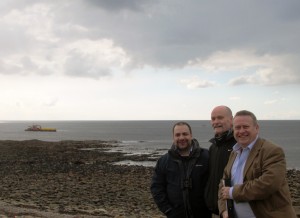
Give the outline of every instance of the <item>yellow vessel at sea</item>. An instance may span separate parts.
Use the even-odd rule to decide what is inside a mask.
[[[26,130],[25,128],[25,131],[37,131],[52,132],[56,132],[56,129],[54,128],[42,128],[41,125],[31,125],[33,126],[29,126]]]

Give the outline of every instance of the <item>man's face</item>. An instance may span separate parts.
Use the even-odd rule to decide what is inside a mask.
[[[178,147],[176,148],[182,151],[189,149],[191,144],[192,139],[192,135],[188,127],[189,126],[183,125],[177,125],[174,127],[173,138],[174,144]]]
[[[246,147],[253,141],[254,141],[257,136],[259,128],[258,124],[255,124],[253,120],[250,116],[246,115],[244,116],[236,116],[233,121],[234,138],[235,138],[238,144],[245,148]]]
[[[215,135],[220,135],[225,132],[232,128],[232,115],[223,107],[218,107],[214,109],[211,114],[211,124],[213,129],[215,133]]]

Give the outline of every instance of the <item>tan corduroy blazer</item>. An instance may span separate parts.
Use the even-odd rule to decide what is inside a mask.
[[[233,191],[233,199],[237,202],[249,202],[250,205],[256,217],[257,218],[297,218],[292,204],[288,184],[286,178],[286,162],[284,153],[282,149],[276,145],[264,139],[258,138],[258,139],[251,150],[244,168],[244,183],[240,185],[235,185]],[[236,152],[232,152],[229,158],[227,165],[224,170],[223,178],[231,178],[231,169],[237,154]],[[218,203],[220,214],[226,209],[225,201],[219,199]],[[220,182],[220,187],[222,186]]]

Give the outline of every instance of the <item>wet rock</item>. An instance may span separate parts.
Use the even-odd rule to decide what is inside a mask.
[[[151,197],[149,190],[152,168],[129,166],[115,166],[110,163],[126,159],[121,153],[113,153],[103,152],[110,146],[108,143],[99,141],[74,141],[46,142],[35,140],[18,142],[12,141],[0,141],[0,165],[3,170],[0,171],[0,200],[18,208],[36,210],[46,212],[56,213],[55,217],[104,217],[163,217],[156,207]],[[82,148],[98,148],[87,150]],[[0,213],[5,213],[0,210]]]
[[[151,156],[141,155],[124,156],[121,152],[110,153],[106,150],[116,142],[109,143],[101,141],[74,141],[46,142],[35,140],[28,141],[0,141],[0,214],[4,217],[52,217],[77,218],[102,217],[127,218],[131,217],[156,218],[165,217],[157,210],[149,190],[153,167],[113,165],[112,163],[124,160],[141,161],[149,160]],[[300,172],[293,169],[286,171],[294,206],[299,213],[300,203]]]

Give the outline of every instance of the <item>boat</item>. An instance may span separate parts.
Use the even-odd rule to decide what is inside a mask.
[[[56,129],[54,128],[44,128],[40,126],[42,125],[31,125],[33,126],[29,126],[26,130],[25,128],[25,131],[36,131],[51,132],[56,132]]]

